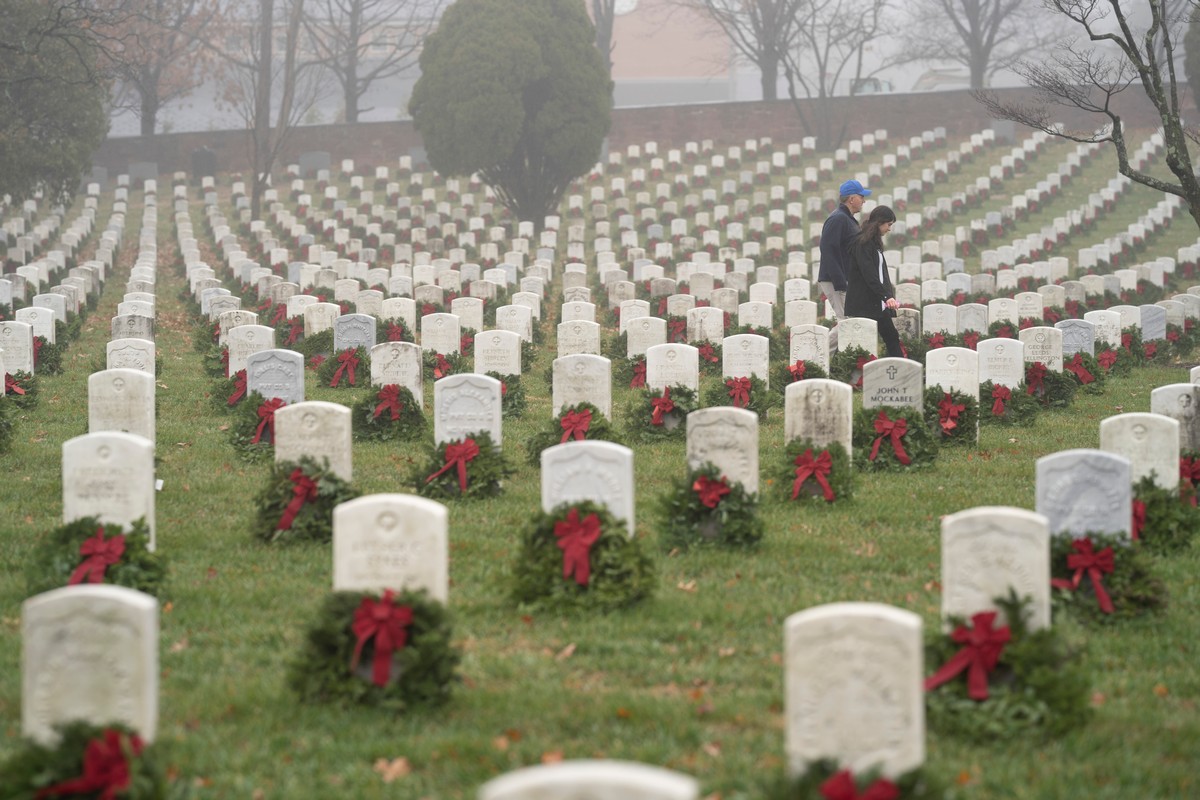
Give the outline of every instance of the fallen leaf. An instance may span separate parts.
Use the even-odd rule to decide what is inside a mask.
[[[1106,696],[1101,692],[1093,692],[1091,699],[1091,705],[1094,707],[1099,707],[1104,705],[1106,701]]]
[[[616,712],[616,716],[620,719],[630,719],[632,716],[632,712],[624,707],[619,707]]]
[[[668,552],[667,557],[669,558],[673,557],[677,555],[681,552],[679,548],[673,548]]]
[[[564,754],[562,750],[553,750],[543,752],[541,756],[541,763],[546,764],[558,763],[564,760]]]
[[[704,716],[713,712],[715,709],[714,705],[710,703],[704,703],[697,706],[695,710],[697,716]]]
[[[964,786],[970,784],[972,780],[972,776],[969,770],[961,770],[956,777],[956,783],[961,786]]]
[[[186,650],[189,646],[189,641],[187,636],[185,636],[171,645],[169,649],[169,653],[178,653]]]
[[[1155,695],[1161,698],[1169,695],[1169,689],[1165,684],[1159,683],[1153,687],[1153,691]]]
[[[206,572],[206,578],[210,580],[216,578],[218,574],[217,568],[209,567]]]
[[[570,643],[555,655],[555,660],[562,661],[568,659],[573,655],[576,649],[576,643]]]
[[[719,648],[718,653],[719,657],[728,657],[732,656],[736,653],[736,649],[732,647],[726,647],[724,648]]]
[[[228,431],[230,428],[230,426],[226,424],[227,425],[222,425],[218,426],[218,430],[221,431]]]
[[[504,730],[504,735],[512,742],[519,742],[523,736],[522,732],[518,729],[513,729],[512,728]]]
[[[691,593],[697,592],[697,583],[694,579],[686,582],[679,582],[677,585],[677,589]]]
[[[505,736],[500,736],[492,739],[492,744],[495,749],[501,752],[507,751],[510,745],[510,740]]]
[[[390,783],[398,778],[406,776],[411,772],[411,768],[407,758],[403,757],[399,757],[389,762],[386,758],[377,759],[373,766],[373,770],[379,774],[385,783]]]
[[[708,755],[713,758],[719,758],[721,755],[721,747],[719,742],[710,742],[702,745],[702,750]]]
[[[930,580],[924,584],[925,591],[930,592],[939,592],[942,590],[942,586],[939,581],[935,580]]]

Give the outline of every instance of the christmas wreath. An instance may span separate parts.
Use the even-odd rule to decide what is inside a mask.
[[[259,462],[273,457],[274,449],[274,414],[287,404],[281,399],[277,398],[264,399],[258,392],[252,392],[234,407],[228,429],[230,444],[244,461]]]
[[[661,497],[657,509],[663,549],[681,548],[685,549],[693,545],[715,544],[732,547],[754,546],[762,539],[765,527],[758,515],[758,496],[746,491],[741,483],[729,481],[712,463],[707,463],[694,470],[689,470],[686,476]]]
[[[512,598],[518,605],[541,607],[549,610],[590,609],[609,611],[631,605],[652,595],[656,581],[652,560],[646,555],[638,540],[629,536],[625,522],[616,519],[605,507],[590,501],[565,503],[546,513],[539,513],[523,536],[513,569]]]
[[[695,390],[679,385],[664,387],[661,391],[647,388],[638,393],[626,406],[625,415],[626,428],[631,438],[643,442],[658,441],[685,436],[687,415],[698,407]]]
[[[707,377],[720,377],[722,372],[723,347],[721,343],[714,343],[707,341],[698,341],[689,343],[698,349],[698,364],[701,375]]]
[[[1064,374],[1068,374],[1076,380],[1077,387],[1090,394],[1102,394],[1105,388],[1106,378],[1106,371],[1102,369],[1094,357],[1084,352],[1077,352],[1072,356],[1064,358]]]
[[[804,773],[795,777],[784,776],[776,779],[765,791],[766,800],[939,800],[947,796],[947,787],[919,768],[891,779],[883,777],[877,769],[855,775],[851,770],[842,768],[833,759],[822,759],[810,763]]]
[[[1007,598],[995,598],[1009,624],[1000,626],[995,610],[974,614],[970,620],[951,618],[952,633],[930,633],[926,643],[926,663],[938,667],[925,681],[928,721],[942,735],[977,741],[999,740],[1033,735],[1058,736],[1083,724],[1089,716],[1090,686],[1082,663],[1085,650],[1082,639],[1068,633],[1067,626],[1059,625],[1035,630],[1028,629],[1028,598],[1018,598],[1011,588]]]
[[[1122,329],[1119,355],[1135,366],[1141,366],[1147,359],[1147,353],[1146,346],[1143,342],[1140,328],[1136,326],[1131,326]]]
[[[1041,362],[1034,362],[1027,365],[1024,388],[1026,393],[1037,400],[1043,406],[1049,408],[1064,408],[1070,405],[1078,384],[1073,373],[1050,370]]]
[[[856,460],[858,467],[868,471],[901,470],[917,469],[931,464],[937,453],[937,440],[927,425],[922,411],[911,407],[885,407],[869,409],[860,409],[856,412],[853,427],[853,448],[864,456]]]
[[[330,470],[327,460],[321,463],[310,457],[303,457],[297,462],[280,462],[275,465],[264,488],[255,500],[256,515],[252,531],[257,538],[269,543],[287,543],[303,541],[330,542],[332,533],[332,513],[336,506],[359,496],[359,492]]]
[[[0,766],[0,786],[6,798],[77,797],[130,800],[162,800],[176,793],[169,790],[165,767],[158,760],[153,745],[148,745],[128,727],[115,723],[99,726],[80,721],[57,727],[57,744],[47,746],[28,739],[24,740]]]
[[[773,384],[781,395],[786,395],[787,386],[798,381],[817,378],[823,379],[829,377],[820,365],[812,361],[798,360],[790,364],[785,362],[778,368],[773,376]]]
[[[218,380],[213,390],[210,394],[210,398],[216,408],[225,411],[237,406],[245,400],[247,395],[247,377],[245,369],[240,369],[227,378]]]
[[[419,495],[439,500],[495,496],[501,492],[503,481],[511,472],[500,449],[492,441],[489,433],[479,432],[471,436],[438,445],[427,443],[425,459],[417,463],[409,479]]]
[[[390,384],[371,388],[376,390],[368,392],[352,407],[353,434],[356,439],[376,441],[411,441],[422,437],[427,431],[426,421],[422,410],[409,389],[397,384]]]
[[[753,375],[749,377],[735,378],[724,378],[721,382],[710,385],[705,394],[705,406],[731,406],[755,411],[761,421],[765,421],[770,408],[776,405],[778,394],[771,393],[762,379]]]
[[[611,359],[613,367],[613,381],[616,386],[628,385],[632,389],[641,389],[645,387],[646,377],[646,359],[644,355],[625,359],[624,355]],[[552,384],[552,371],[550,378],[547,382]]]
[[[501,382],[501,401],[502,417],[506,419],[520,418],[526,407],[526,396],[522,385],[521,376],[510,374],[504,375],[493,371],[485,374]]]
[[[4,373],[5,389],[4,396],[0,402],[7,403],[23,410],[28,410],[36,407],[38,400],[38,380],[36,376],[30,373],[22,371]]]
[[[323,360],[317,371],[319,385],[331,388],[349,388],[370,383],[370,358],[362,347],[344,349],[333,357]]]
[[[333,329],[327,329],[310,335],[303,335],[296,341],[287,344],[296,344],[294,348],[308,359],[317,355],[329,356],[333,351]]]
[[[1134,364],[1134,359],[1120,348],[1104,346],[1096,355],[1096,363],[1106,375],[1126,375],[1130,373]]]
[[[845,501],[853,497],[854,483],[850,457],[840,442],[821,447],[806,439],[794,439],[786,444],[784,461],[776,477],[776,482],[785,499],[803,502],[830,504]]]
[[[327,596],[306,634],[300,652],[288,668],[288,684],[305,701],[364,704],[394,712],[440,705],[449,699],[461,656],[452,643],[452,624],[446,608],[423,591],[387,591],[381,595],[369,592],[336,592]]]
[[[34,357],[35,367],[39,374],[57,375],[63,373],[62,359],[67,343],[63,341],[52,344],[44,337],[37,335],[34,339]]]
[[[1151,476],[1144,476],[1133,486],[1133,538],[1141,541],[1148,550],[1154,553],[1166,553],[1177,552],[1190,544],[1200,526],[1200,512],[1185,494],[1182,498],[1179,492],[1159,487]]]
[[[153,596],[161,596],[167,573],[166,561],[160,553],[149,550],[149,530],[144,518],[134,521],[127,529],[119,524],[100,522],[96,516],[87,516],[57,527],[39,542],[27,572],[28,595],[32,595],[69,585],[95,583],[103,583],[131,588]]]
[[[1082,537],[1056,536],[1051,540],[1051,564],[1053,595],[1054,611],[1064,610],[1087,622],[1107,622],[1134,617],[1163,610],[1167,603],[1166,589],[1162,581],[1154,575],[1153,567],[1143,547],[1121,535],[1090,533]]]
[[[869,353],[862,348],[855,346],[845,349],[839,349],[835,354],[831,356],[829,373],[831,378],[849,384],[856,389],[862,389],[862,378],[864,365],[878,357]]]
[[[466,358],[460,354],[453,354],[447,355],[426,350],[423,354],[423,370],[425,379],[435,381],[453,374],[470,373],[472,369]]]
[[[528,462],[532,465],[539,465],[541,452],[549,447],[570,441],[606,441],[624,445],[623,441],[606,416],[595,406],[586,401],[572,406],[564,407],[559,415],[551,419],[546,427],[534,433],[527,443],[527,452]]]
[[[941,387],[934,386],[926,389],[924,396],[925,419],[934,436],[940,444],[968,445],[973,446],[978,442],[979,403],[976,397],[958,391],[946,392]]]
[[[1037,400],[1024,391],[1023,385],[1011,389],[1001,384],[996,384],[991,381],[986,381],[980,385],[980,396],[983,409],[980,413],[980,425],[1002,424],[1007,425],[1024,425],[1036,415],[1038,408]]]

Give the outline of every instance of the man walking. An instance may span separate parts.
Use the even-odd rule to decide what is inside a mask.
[[[861,210],[866,196],[872,193],[857,180],[851,179],[842,183],[839,189],[839,205],[824,223],[820,239],[820,263],[818,279],[818,286],[829,302],[832,309],[835,326],[829,334],[830,355],[837,350],[837,323],[845,316],[844,305],[847,287],[847,271],[850,241],[858,232],[859,226],[855,217]]]

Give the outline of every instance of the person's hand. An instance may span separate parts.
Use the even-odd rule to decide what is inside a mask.
[[[897,309],[899,306],[898,300],[895,298],[888,298],[886,301],[886,307],[890,309]]]

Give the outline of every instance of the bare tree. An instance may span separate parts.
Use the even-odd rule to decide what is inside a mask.
[[[864,74],[864,53],[868,44],[884,35],[882,24],[891,0],[811,0],[797,24],[796,47],[784,53],[784,70],[789,96],[805,130],[816,138],[823,148],[835,149],[845,137],[847,128],[846,116],[835,113],[831,100],[844,82],[851,87],[860,79],[881,69],[883,64]]]
[[[1136,25],[1129,15],[1134,11],[1129,0],[1047,0],[1047,6],[1082,30],[1086,38],[1085,43],[1066,43],[1048,60],[1021,63],[1016,69],[1035,90],[1035,100],[1028,102],[1003,102],[992,92],[975,92],[976,97],[997,118],[1011,120],[1062,138],[1080,142],[1111,142],[1116,150],[1119,172],[1137,183],[1180,197],[1189,204],[1190,213],[1200,228],[1200,188],[1187,141],[1200,142],[1196,129],[1184,124],[1174,48],[1182,36],[1182,24],[1168,19],[1169,0],[1144,0],[1149,19],[1144,25]],[[1175,182],[1141,170],[1130,163],[1124,123],[1118,108],[1119,95],[1132,87],[1139,87],[1160,117],[1166,154],[1165,161]],[[1063,107],[1095,114],[1098,130],[1072,130],[1059,126],[1055,110]]]
[[[806,8],[812,0],[677,0],[682,6],[696,10],[715,23],[729,40],[736,51],[756,66],[760,72],[762,96],[764,100],[778,100],[777,82],[787,54],[797,46],[801,20],[807,16]]]
[[[304,25],[317,60],[332,73],[341,91],[345,122],[357,122],[361,113],[372,110],[360,108],[361,100],[372,84],[394,77],[415,65],[423,41],[436,25],[447,0],[309,0],[309,9],[304,18]]]
[[[984,89],[992,75],[1001,70],[1008,69],[1025,56],[1043,49],[1056,35],[1051,25],[1037,24],[1036,17],[1041,13],[1041,4],[1036,0],[916,0],[904,29],[908,31],[901,51],[912,54],[912,60],[927,61],[945,61],[960,64],[968,70],[971,89]]]

